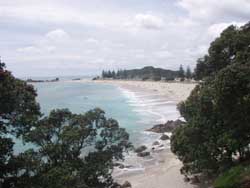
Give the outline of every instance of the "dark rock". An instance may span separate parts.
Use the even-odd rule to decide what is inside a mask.
[[[124,169],[125,167],[125,165],[121,164],[119,166],[120,169]]]
[[[139,157],[145,157],[150,155],[150,152],[141,152],[136,155]]]
[[[116,167],[121,167],[119,166],[123,164],[120,163],[114,163],[115,168]]]
[[[190,179],[192,184],[199,184],[200,182],[199,178],[197,177],[199,176],[195,176]]]
[[[168,135],[163,134],[160,138],[162,140],[169,140],[170,139]]]
[[[191,179],[187,176],[185,176],[184,179],[185,182],[189,182],[190,180]]]
[[[137,153],[140,153],[146,150],[147,148],[147,147],[143,145],[135,149],[136,154]]]
[[[126,181],[121,185],[121,188],[132,188],[132,186],[130,182]]]
[[[156,145],[160,145],[160,142],[158,141],[156,141],[151,145],[155,146]]]
[[[164,124],[158,124],[147,130],[148,131],[149,131],[153,132],[158,133],[173,132],[176,128],[181,126],[185,124],[185,122],[178,119],[179,120],[173,121],[171,120]]]

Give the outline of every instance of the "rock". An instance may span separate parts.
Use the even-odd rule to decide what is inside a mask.
[[[187,176],[185,176],[184,179],[185,182],[189,182],[190,180],[191,179]]]
[[[121,164],[119,166],[120,169],[124,169],[125,167],[125,165]]]
[[[197,177],[199,176],[195,176],[190,179],[192,184],[199,184],[200,182],[199,178]]]
[[[147,147],[143,145],[135,149],[136,154],[137,153],[140,153],[146,150],[147,148]]]
[[[168,135],[163,134],[160,138],[162,140],[169,140],[170,139]]]
[[[185,124],[185,122],[178,119],[179,120],[174,121],[172,120],[168,121],[164,124],[158,124],[147,130],[145,131],[149,131],[153,132],[158,133],[173,132],[176,128],[181,126]]]
[[[136,154],[138,155],[136,156],[141,157],[145,157],[150,155],[150,152],[141,152]]]
[[[151,145],[155,146],[156,145],[160,145],[160,142],[158,141],[156,141]]]
[[[130,182],[126,181],[121,185],[121,188],[132,188],[132,186]]]
[[[118,167],[122,164],[118,163],[114,163],[115,168],[116,167]]]

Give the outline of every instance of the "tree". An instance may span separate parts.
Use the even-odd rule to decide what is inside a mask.
[[[249,86],[250,82],[250,65],[231,65],[219,72],[214,79],[208,81],[195,88],[187,100],[179,105],[180,112],[187,121],[187,126],[178,129],[172,138],[172,151],[176,153],[184,163],[184,167],[190,171],[200,172],[203,170],[213,170],[217,171],[233,164],[233,154],[238,154],[241,160],[249,157],[250,131],[249,116],[246,114],[250,113],[250,90]]]
[[[21,180],[28,176],[29,180],[30,180],[28,184],[24,184],[24,187],[47,187],[51,188],[68,187],[111,187],[116,183],[114,183],[111,175],[114,159],[118,160],[123,159],[123,152],[131,146],[129,142],[129,136],[123,128],[119,128],[118,122],[112,119],[106,119],[102,110],[96,109],[90,111],[83,115],[73,114],[68,109],[64,109],[60,110],[53,110],[48,117],[43,118],[39,123],[39,125],[26,136],[25,140],[34,143],[38,150],[31,150],[22,154],[27,161],[31,161],[28,166],[24,166],[18,170],[22,171]],[[21,187],[23,182],[24,181],[17,181],[17,187]],[[46,162],[42,160],[46,158]]]
[[[233,166],[237,156],[237,161],[248,160],[250,157],[250,119],[248,114],[250,113],[250,64],[248,59],[249,53],[248,48],[246,49],[245,41],[248,41],[249,31],[249,23],[236,32],[234,27],[230,27],[223,32],[220,38],[216,39],[211,45],[208,56],[200,62],[199,70],[204,70],[201,72],[198,71],[200,77],[205,78],[192,92],[186,101],[180,103],[178,106],[179,111],[186,121],[186,125],[178,128],[174,133],[171,139],[171,149],[182,161],[184,165],[182,171],[184,173],[197,173],[208,172],[217,173],[223,171],[227,168]],[[238,41],[234,41],[236,36]],[[237,46],[242,43],[244,45]]]
[[[178,74],[179,78],[184,79],[185,75],[185,73],[182,65],[180,65]]]
[[[196,79],[202,79],[214,75],[227,66],[236,63],[244,64],[246,63],[250,63],[250,51],[249,47],[250,39],[250,23],[249,23],[239,28],[232,25],[225,29],[217,39],[211,43],[210,47],[208,51],[208,54],[204,56],[204,58],[198,60],[197,66],[195,70],[195,75]]]
[[[186,76],[187,79],[191,79],[192,77],[192,73],[190,67],[188,65],[186,72],[185,76]]]
[[[14,143],[10,136],[18,138],[19,137],[26,134],[33,127],[40,116],[40,111],[39,104],[35,101],[36,93],[33,87],[25,82],[15,78],[5,67],[5,62],[4,64],[0,59],[0,123],[0,182],[3,182],[7,176],[11,173],[13,169],[9,162],[11,157],[13,156],[13,147]]]
[[[114,70],[112,72],[112,78],[115,79],[116,78],[116,74]]]
[[[112,119],[107,119],[103,111],[99,109],[95,109],[83,114],[72,114],[68,109],[52,110],[49,116],[41,116],[39,105],[35,100],[36,92],[33,87],[25,82],[15,78],[10,72],[5,69],[5,64],[0,61],[0,147],[0,186],[7,188],[13,187],[28,188],[40,188],[44,187],[53,188],[64,188],[73,187],[84,188],[107,187],[113,188],[117,185],[114,181],[111,175],[114,160],[122,160],[124,151],[130,148],[129,136],[125,129],[119,127],[118,122]],[[28,143],[33,144],[31,148],[18,154],[13,152],[14,139],[18,138],[24,143]]]

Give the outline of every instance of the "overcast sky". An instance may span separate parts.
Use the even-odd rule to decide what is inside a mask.
[[[0,0],[0,55],[6,63],[8,68],[17,76],[89,75],[98,74],[102,69],[137,68],[150,65],[170,69],[178,69],[179,65],[195,67],[196,59],[205,54],[210,43],[225,28],[230,24],[241,25],[250,20],[250,0]]]

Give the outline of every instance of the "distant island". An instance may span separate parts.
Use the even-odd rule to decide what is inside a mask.
[[[32,79],[28,79],[25,81],[31,83],[35,83],[48,82],[57,82],[61,79],[58,78],[54,78],[56,79],[46,80],[36,80]]]
[[[95,79],[93,80],[102,79],[119,79],[136,80],[140,80],[144,81],[148,80],[155,81],[173,81],[177,79],[184,81],[185,78],[190,79],[192,78],[192,73],[189,67],[188,66],[186,71],[185,72],[182,66],[181,64],[180,67],[178,71],[171,70],[160,68],[156,68],[152,66],[147,66],[143,68],[139,69],[124,70],[112,71],[108,70],[108,71],[103,70],[101,76],[93,78]]]

